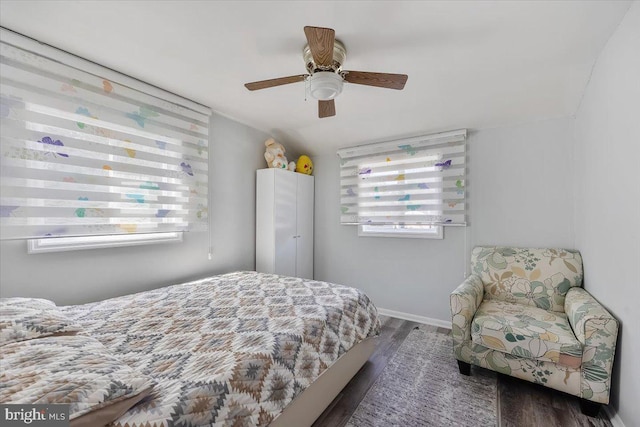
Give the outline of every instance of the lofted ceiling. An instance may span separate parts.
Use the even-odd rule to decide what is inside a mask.
[[[485,128],[574,115],[598,54],[630,6],[631,1],[335,1],[55,1],[1,0],[0,5],[0,25],[207,105],[221,114],[267,132],[295,150],[315,155],[351,145],[459,128]],[[251,92],[242,85],[247,82],[306,73],[301,53],[306,40],[302,29],[306,25],[333,28],[348,50],[344,69],[409,74],[404,91],[347,84],[336,102],[337,117],[318,119],[316,100],[305,100],[305,83],[299,83]]]

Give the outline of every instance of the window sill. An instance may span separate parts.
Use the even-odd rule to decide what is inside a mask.
[[[405,228],[397,228],[397,226],[358,225],[358,237],[374,237],[397,238],[411,238],[434,239],[443,239],[444,235],[443,231],[444,227],[440,226],[425,226],[426,228],[422,230],[409,229]]]
[[[93,236],[67,237],[32,239],[27,241],[28,246],[27,250],[29,254],[33,254],[79,250],[132,246],[162,243],[177,243],[183,241],[183,232],[165,232],[163,233],[133,234],[119,235]]]

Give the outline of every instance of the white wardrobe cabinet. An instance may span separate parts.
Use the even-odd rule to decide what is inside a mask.
[[[314,200],[314,177],[286,170],[269,168],[257,170],[256,201],[256,271],[312,279],[313,275],[313,222]]]

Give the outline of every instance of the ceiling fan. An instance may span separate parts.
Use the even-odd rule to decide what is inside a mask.
[[[399,90],[403,89],[408,77],[404,74],[393,74],[372,72],[350,71],[343,70],[342,66],[346,57],[346,48],[340,41],[335,39],[335,30],[328,28],[305,26],[304,30],[308,43],[303,50],[303,58],[305,62],[308,74],[303,74],[248,83],[244,86],[251,91],[304,81],[309,81],[309,92],[312,97],[319,100],[318,109],[320,118],[336,116],[334,99],[341,93],[344,81],[351,83]]]

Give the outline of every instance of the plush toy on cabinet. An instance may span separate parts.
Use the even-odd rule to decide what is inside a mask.
[[[308,156],[304,155],[301,155],[298,159],[295,171],[304,174],[311,175],[313,171],[313,164],[311,160]]]
[[[273,138],[269,138],[265,143],[266,148],[264,156],[266,161],[269,168],[273,168],[286,169],[291,171],[295,171],[296,163],[292,161],[288,164],[287,159],[284,155],[285,151],[286,151],[283,145],[277,142]]]

